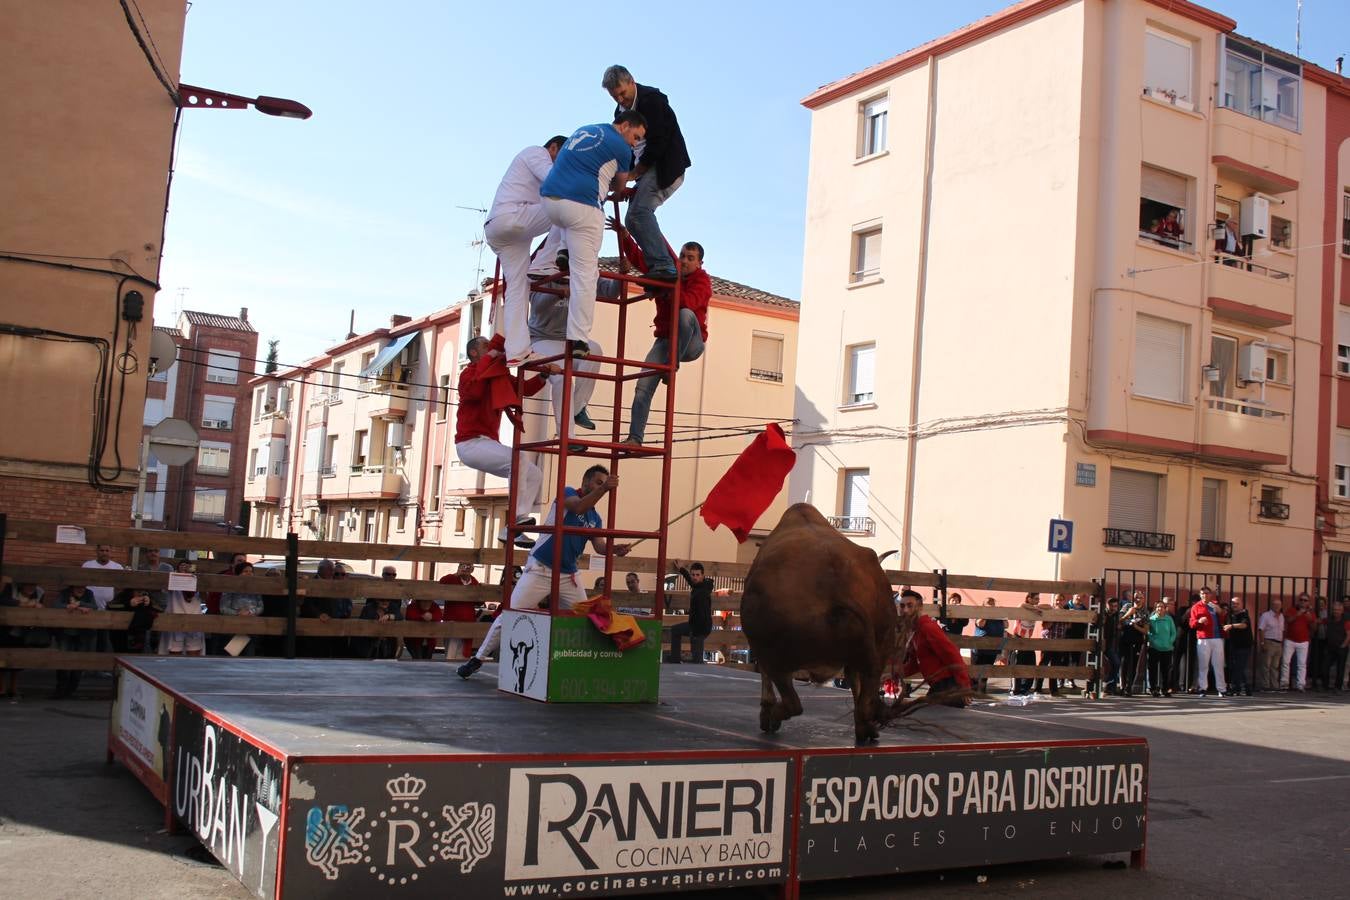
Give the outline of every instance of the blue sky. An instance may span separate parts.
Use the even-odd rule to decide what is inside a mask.
[[[381,326],[392,313],[418,315],[456,302],[493,266],[492,252],[468,246],[481,234],[482,213],[457,207],[487,207],[507,162],[524,146],[610,116],[613,106],[598,84],[604,67],[617,61],[668,94],[682,124],[694,163],[684,186],[659,215],[671,241],[700,240],[712,273],[799,300],[809,116],[798,101],[815,88],[1008,6],[1002,1],[818,3],[774,2],[691,2],[623,8],[526,0],[474,3],[397,0],[383,5],[345,0],[194,0],[187,18],[181,77],[185,83],[251,96],[266,94],[301,100],[315,111],[310,121],[282,120],[247,111],[185,111],[172,192],[156,320],[168,325],[181,291],[185,307],[231,314],[246,305],[262,341],[279,337],[282,362],[301,362],[345,335],[351,309],[359,332]],[[1350,10],[1343,0],[1305,0],[1302,56],[1328,68],[1350,48]],[[1296,0],[1232,0],[1210,6],[1238,20],[1238,31],[1283,49],[1294,50]],[[672,14],[659,29],[642,12],[654,7]]]

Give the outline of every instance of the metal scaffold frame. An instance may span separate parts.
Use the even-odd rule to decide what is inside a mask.
[[[596,296],[596,302],[618,306],[618,322],[614,356],[589,355],[588,361],[601,364],[595,372],[578,371],[568,346],[562,354],[537,358],[520,367],[514,376],[516,392],[523,405],[525,379],[529,373],[541,373],[544,366],[553,364],[562,366],[562,396],[559,406],[559,433],[552,439],[523,442],[523,408],[515,407],[506,412],[513,425],[512,473],[519,472],[522,453],[554,454],[557,458],[555,495],[543,509],[559,506],[565,495],[568,461],[576,456],[607,461],[611,476],[618,476],[622,459],[661,459],[661,475],[658,529],[649,531],[617,528],[618,490],[609,492],[605,526],[597,529],[564,525],[565,516],[557,513],[551,525],[520,526],[514,522],[519,479],[511,477],[506,508],[508,522],[504,566],[508,574],[514,566],[515,536],[528,532],[553,536],[549,613],[556,616],[560,610],[560,570],[564,536],[573,535],[609,539],[609,551],[605,554],[604,581],[607,592],[613,590],[613,539],[654,540],[657,544],[657,579],[652,617],[661,622],[665,605],[664,573],[666,569],[676,377],[678,365],[682,275],[671,283],[631,273],[622,250],[623,227],[617,229],[621,243],[618,272],[604,271],[599,275],[619,282],[618,297]],[[665,376],[664,426],[657,446],[621,444],[621,427],[626,409],[624,385],[647,376]],[[655,298],[662,293],[670,293],[669,357],[663,364],[622,357],[628,335],[628,314],[633,304]],[[572,407],[573,385],[578,377],[610,382],[613,389],[610,441],[588,440],[569,435],[574,414]],[[567,275],[558,274],[531,283],[530,291],[562,295]],[[512,588],[511,579],[504,577],[502,605],[508,609]],[[493,282],[493,308],[506,287],[499,276]],[[618,201],[613,201],[614,219],[621,222]],[[575,453],[569,445],[583,447]]]

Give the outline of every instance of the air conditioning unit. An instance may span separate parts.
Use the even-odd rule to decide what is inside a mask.
[[[401,447],[403,443],[404,425],[400,422],[392,422],[387,426],[386,439],[386,444],[390,447]]]
[[[1259,196],[1252,196],[1240,200],[1240,229],[1244,237],[1266,238],[1270,237],[1270,204],[1266,198]]]
[[[1265,383],[1267,374],[1267,348],[1265,344],[1254,342],[1241,347],[1239,354],[1239,365],[1237,373],[1237,379],[1247,383]]]
[[[205,418],[201,421],[204,428],[220,430],[230,430],[230,421],[223,419],[213,419]]]

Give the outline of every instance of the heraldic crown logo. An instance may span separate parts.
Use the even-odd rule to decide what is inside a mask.
[[[495,837],[496,805],[477,801],[441,805],[439,818],[418,804],[429,785],[425,779],[406,773],[384,782],[390,805],[367,820],[366,808],[340,804],[310,807],[306,819],[306,860],[322,872],[326,880],[336,881],[346,865],[359,865],[377,881],[391,887],[417,882],[425,869],[439,861],[458,862],[459,871],[465,875],[491,854]]]

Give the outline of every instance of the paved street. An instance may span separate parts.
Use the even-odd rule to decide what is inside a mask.
[[[1345,895],[1345,873],[1350,870],[1350,829],[1345,812],[1350,791],[1350,697],[1313,694],[1229,700],[1187,698],[1092,701],[1077,699],[1039,702],[1022,709],[982,705],[969,715],[1034,717],[1058,724],[1147,737],[1152,748],[1148,871],[1108,868],[1112,860],[1080,859],[808,887],[810,897],[873,898],[901,896],[1152,897],[1158,896],[1325,897]],[[0,703],[0,736],[7,760],[0,778],[0,896],[18,898],[240,898],[251,896],[222,870],[184,857],[192,840],[162,833],[161,811],[141,785],[120,766],[105,766],[103,753],[110,682],[89,679],[80,700],[45,701],[41,675],[29,680],[29,698],[18,704]]]

